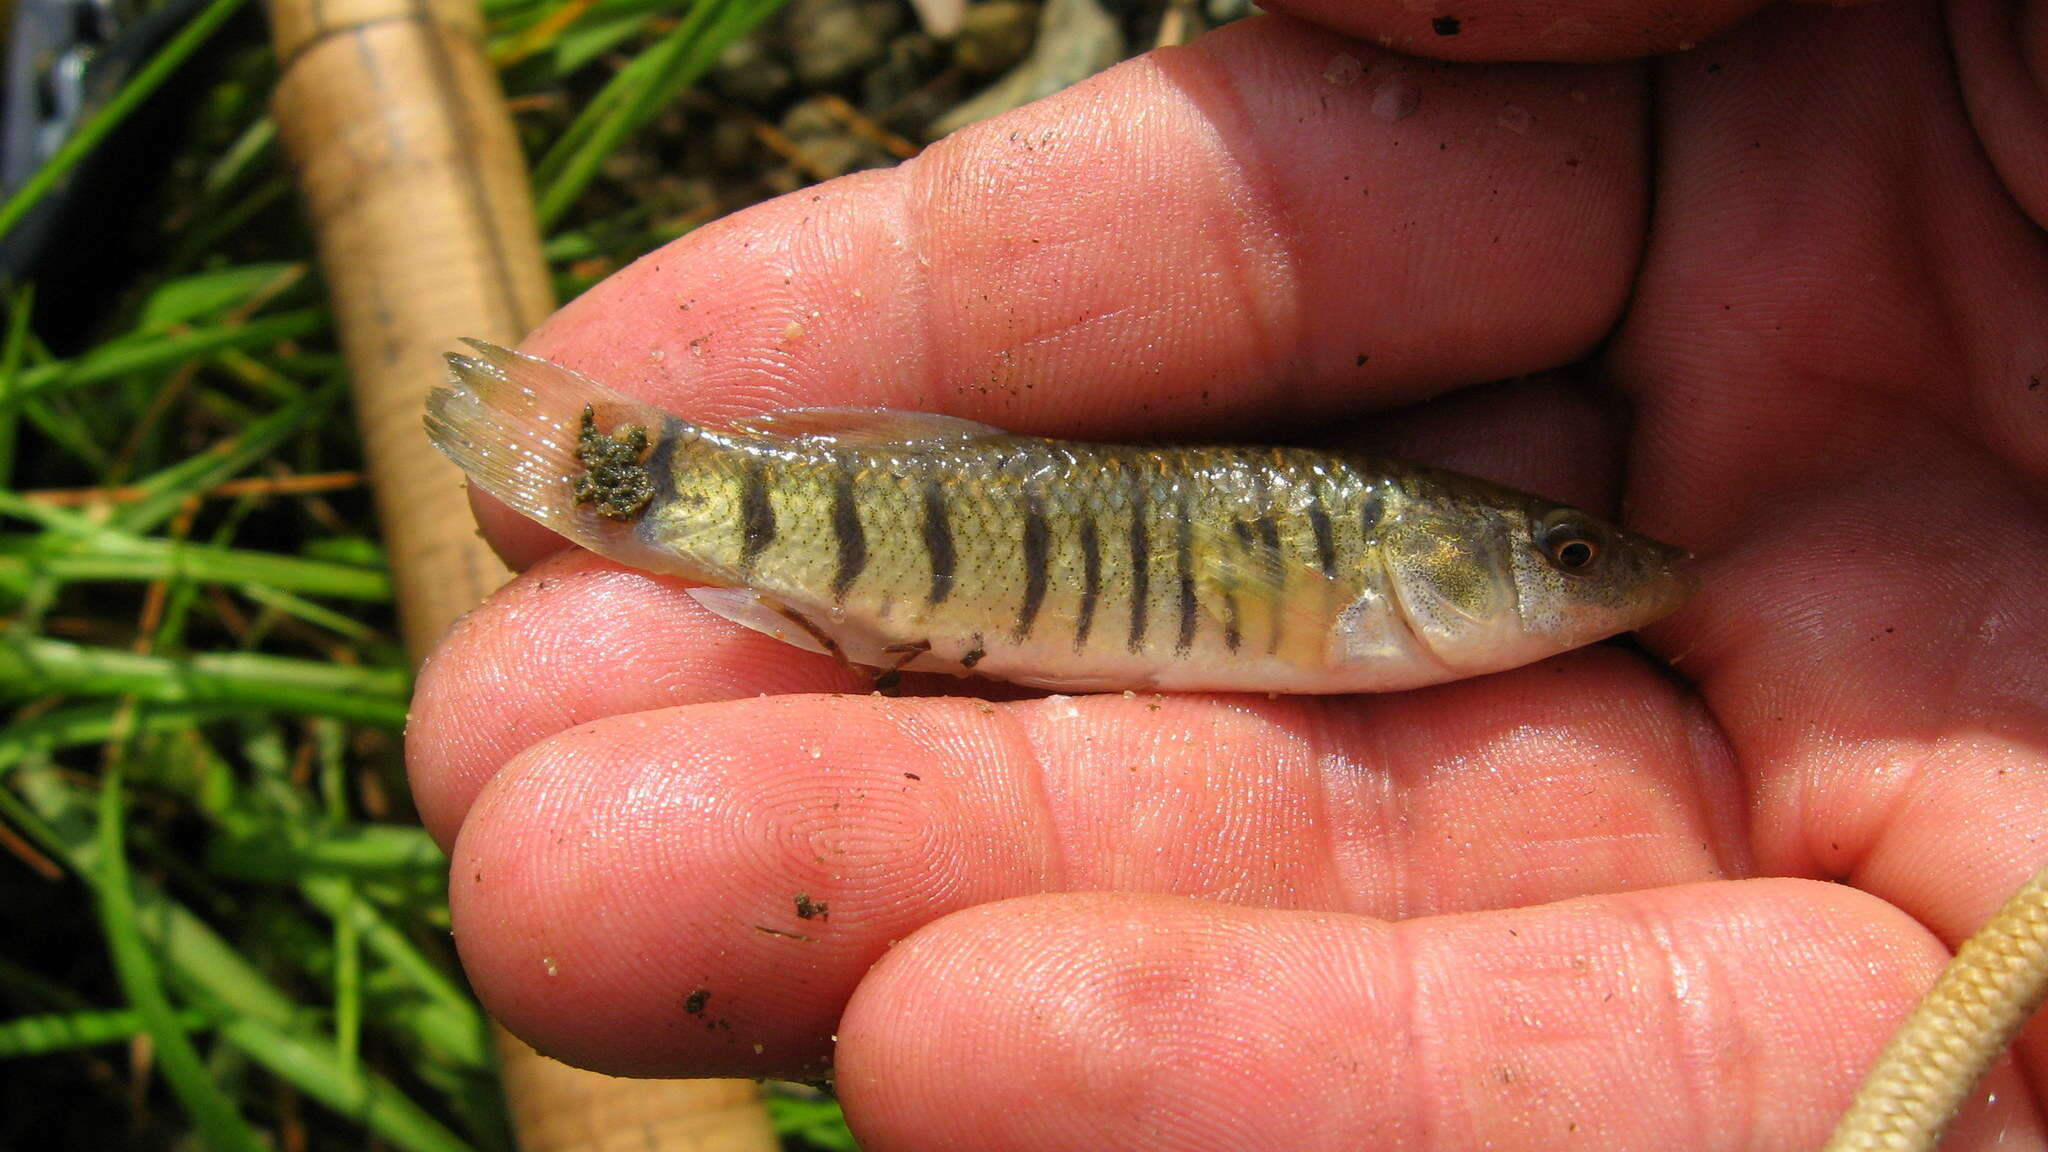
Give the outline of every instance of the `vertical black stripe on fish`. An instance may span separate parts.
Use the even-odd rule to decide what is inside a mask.
[[[748,574],[759,557],[772,545],[777,535],[776,516],[770,499],[766,468],[760,460],[748,456],[741,467],[741,492],[740,496],[741,534],[738,568],[742,575]]]
[[[1309,487],[1309,500],[1307,512],[1315,542],[1318,565],[1325,576],[1335,577],[1337,573],[1337,557],[1332,523],[1324,502],[1322,487],[1319,483],[1312,483]]]
[[[837,563],[830,589],[835,602],[842,602],[867,565],[868,554],[864,531],[858,512],[854,472],[844,465],[834,464],[833,469],[833,494],[832,525],[837,547]]]
[[[642,464],[652,484],[654,494],[650,503],[658,506],[673,500],[675,493],[675,483],[673,459],[677,441],[685,432],[686,426],[679,420],[668,418],[654,435],[654,440]]]
[[[1047,588],[1050,556],[1050,531],[1041,499],[1036,492],[1028,490],[1024,493],[1022,549],[1026,583],[1013,638],[1020,642],[1028,636],[1042,607]]]
[[[1253,520],[1253,526],[1259,540],[1271,553],[1270,557],[1261,559],[1266,563],[1277,561],[1281,555],[1278,523],[1272,511],[1270,484],[1266,469],[1278,467],[1279,456],[1277,450],[1269,453],[1266,468],[1256,467],[1252,470],[1252,492],[1254,504],[1257,510]]]
[[[1254,525],[1260,542],[1272,555],[1266,562],[1276,561],[1282,557],[1279,527],[1276,517],[1269,511],[1264,511],[1258,517]]]
[[[1368,489],[1360,511],[1360,519],[1362,538],[1369,541],[1380,524],[1385,512],[1385,495],[1378,485],[1374,485]]]
[[[1128,538],[1131,574],[1131,615],[1127,643],[1128,650],[1134,654],[1141,653],[1149,619],[1149,573],[1150,551],[1149,531],[1147,522],[1149,511],[1146,494],[1140,490],[1134,493],[1131,505],[1131,523]]]
[[[922,537],[931,568],[931,581],[927,599],[929,604],[936,605],[945,601],[953,589],[957,559],[945,495],[940,481],[935,478],[926,482],[923,491]]]
[[[1084,513],[1079,539],[1083,563],[1083,585],[1073,648],[1078,652],[1084,648],[1092,628],[1092,621],[1100,593],[1101,579],[1101,563],[1097,524],[1093,516]]]
[[[1259,548],[1255,549],[1248,538],[1244,542],[1245,551],[1255,559],[1246,568],[1257,575],[1259,587],[1252,589],[1251,595],[1264,597],[1276,608],[1271,614],[1272,626],[1267,637],[1266,651],[1270,654],[1278,652],[1282,640],[1286,614],[1277,608],[1287,594],[1286,584],[1288,565],[1286,561],[1278,518],[1273,509],[1271,483],[1268,473],[1279,475],[1285,464],[1284,453],[1279,449],[1269,449],[1261,466],[1253,468],[1251,489],[1257,513],[1244,536],[1256,535]],[[1236,606],[1234,601],[1230,606],[1234,616]]]
[[[1190,650],[1197,625],[1197,605],[1193,565],[1193,526],[1188,502],[1184,495],[1175,502],[1176,558],[1178,574],[1179,626],[1175,652],[1184,654]]]

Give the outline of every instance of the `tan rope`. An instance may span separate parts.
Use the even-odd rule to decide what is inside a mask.
[[[2048,867],[2035,874],[1975,936],[1969,938],[1885,1048],[1825,1148],[1829,1152],[1902,1152],[1933,1149],[1947,1125],[1994,1062],[2020,1032],[2048,993]]]

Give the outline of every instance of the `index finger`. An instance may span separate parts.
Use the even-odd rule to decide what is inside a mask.
[[[525,345],[622,390],[707,422],[772,408],[848,403],[949,412],[1024,431],[1091,436],[1210,435],[1254,419],[1275,424],[1412,400],[1455,384],[1521,373],[1581,357],[1606,332],[1624,302],[1645,216],[1642,77],[1633,67],[1453,66],[1402,58],[1285,18],[1257,18],[1225,29],[1188,48],[1155,51],[1060,95],[959,133],[893,170],[850,176],[737,213],[647,256],[564,309]],[[546,535],[497,508],[483,516],[492,540],[517,563],[550,548]]]

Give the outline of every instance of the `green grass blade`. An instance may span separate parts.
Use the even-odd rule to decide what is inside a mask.
[[[238,1014],[282,1024],[291,1020],[298,1010],[289,997],[269,982],[234,948],[191,911],[144,880],[136,880],[129,895],[136,910],[135,919],[148,943],[184,986]],[[93,809],[76,788],[52,769],[20,769],[11,778],[25,799],[18,799],[10,789],[0,786],[0,814],[31,837],[43,851],[61,860],[96,892],[104,886],[101,847],[95,837]]]
[[[307,309],[254,318],[244,322],[201,327],[173,334],[137,333],[115,338],[74,359],[35,365],[22,371],[7,402],[43,393],[79,388],[135,374],[167,371],[195,357],[224,349],[253,349],[326,331],[331,321],[325,309]]]
[[[537,212],[544,230],[551,229],[596,175],[605,159],[662,112],[703,75],[728,43],[752,29],[778,9],[783,0],[696,0],[677,27],[619,71],[591,101],[563,135],[562,140],[536,167]]]
[[[208,849],[207,867],[221,874],[258,881],[286,883],[317,876],[377,879],[392,877],[444,876],[448,860],[423,828],[394,824],[352,824],[327,827],[273,827],[254,830],[248,835],[218,838]]]
[[[237,12],[245,0],[213,0],[146,62],[101,109],[82,122],[71,136],[0,208],[0,236],[9,233],[88,154],[171,76],[219,27]]]
[[[111,738],[120,707],[110,704],[93,704],[54,710],[27,720],[17,719],[0,731],[0,769],[10,765],[31,754],[46,753],[66,748],[103,744]],[[137,733],[186,730],[196,724],[238,713],[231,705],[200,703],[154,704],[139,714],[134,725]]]
[[[487,1022],[480,1009],[462,988],[365,902],[345,899],[345,883],[329,878],[314,877],[303,882],[300,889],[310,901],[338,920],[345,915],[356,922],[364,949],[387,973],[402,980],[407,1002],[402,1019],[391,1021],[432,1051],[475,1071],[490,1068],[494,1059]]]
[[[212,653],[177,658],[153,656],[32,637],[0,637],[0,698],[20,699],[46,695],[101,696],[131,695],[153,702],[224,705],[324,716],[394,729],[403,728],[409,679],[402,670],[354,667],[252,653]]]
[[[337,378],[249,424],[236,436],[139,481],[137,486],[148,494],[120,508],[109,520],[115,526],[131,532],[144,532],[172,516],[191,496],[235,475],[275,450],[284,440],[306,427],[338,399],[347,381]]]
[[[26,1016],[0,1022],[0,1059],[32,1057],[128,1041],[147,1030],[142,1014],[133,1010],[104,1010]],[[218,1016],[197,1009],[187,1008],[173,1011],[173,1025],[182,1032],[203,1030],[217,1023]]]
[[[242,585],[239,590],[246,598],[278,613],[291,616],[359,644],[367,645],[380,641],[389,644],[388,639],[380,636],[376,628],[298,596],[264,585]]]
[[[187,580],[205,584],[258,585],[276,590],[368,602],[388,602],[393,592],[389,575],[384,571],[272,553],[145,537],[108,528],[83,538],[47,533],[31,537],[0,535],[0,593],[18,593],[33,579],[45,577],[59,581],[152,581]],[[27,502],[0,497],[0,511],[10,504]]]
[[[31,283],[14,293],[9,305],[8,330],[4,346],[0,346],[0,486],[4,486],[12,476],[17,432],[17,413],[10,401],[18,387],[18,378],[27,347],[30,320],[34,310],[34,287]]]
[[[763,1099],[776,1132],[781,1138],[795,1137],[819,1148],[840,1152],[860,1152],[847,1126],[839,1104],[833,1099],[806,1099],[770,1092]]]
[[[276,293],[280,287],[303,279],[304,266],[294,261],[268,261],[218,268],[177,277],[155,286],[141,304],[137,328],[152,332],[170,332],[179,326],[213,318],[238,306],[246,306],[263,293]]]
[[[473,1152],[472,1147],[385,1080],[339,1059],[333,1046],[311,1042],[304,1036],[250,1016],[224,1022],[220,1030],[221,1038],[258,1061],[275,1074],[337,1112],[357,1119],[379,1136],[407,1152]]]
[[[97,905],[117,979],[150,1035],[163,1076],[194,1122],[207,1148],[226,1152],[265,1152],[266,1146],[211,1077],[178,1020],[162,984],[156,961],[140,933],[127,864],[124,837],[125,808],[122,781],[122,756],[118,743],[107,758],[98,811],[98,845],[101,875]]]
[[[140,879],[132,882],[135,924],[143,945],[156,951],[181,988],[222,1010],[221,1038],[300,1091],[363,1123],[373,1134],[408,1152],[469,1152],[469,1147],[388,1082],[358,1069],[350,1075],[335,1055],[334,1045],[297,1024],[302,1010],[191,911]],[[30,805],[0,786],[0,812],[34,838],[39,848],[60,859],[97,892],[107,887],[108,875],[100,866],[108,851],[93,829],[93,811],[74,786],[52,769],[21,769],[13,775]]]
[[[334,985],[334,1027],[338,1062],[358,1075],[362,1073],[360,1062],[361,1033],[363,1016],[363,980],[360,926],[356,914],[360,901],[352,884],[342,880],[336,900],[340,907],[332,920],[336,963]]]

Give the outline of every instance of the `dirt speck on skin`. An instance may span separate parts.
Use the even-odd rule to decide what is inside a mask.
[[[807,935],[787,931],[764,925],[752,925],[755,931],[769,936],[803,942],[815,942],[815,938]]]
[[[693,1015],[701,1015],[705,1010],[707,1004],[712,994],[710,990],[701,987],[694,990],[685,998],[683,1006],[686,1013]]]
[[[798,893],[794,899],[795,914],[801,919],[807,920],[816,919],[829,919],[829,904],[821,901],[815,901],[806,893]]]

